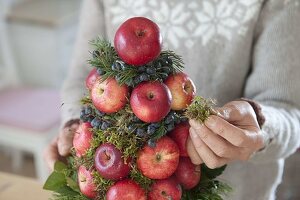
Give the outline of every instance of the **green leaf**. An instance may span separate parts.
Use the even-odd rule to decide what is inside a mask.
[[[67,185],[72,189],[77,192],[80,192],[77,182],[72,179],[73,178],[67,177],[66,176]]]
[[[62,162],[60,161],[56,161],[54,166],[54,170],[57,172],[64,172],[62,171],[67,170],[67,166]]]
[[[71,197],[79,195],[79,192],[74,191],[73,189],[67,186],[62,186],[64,187],[61,187],[54,192],[61,194],[62,195],[63,195]]]
[[[213,169],[208,168],[205,164],[202,164],[201,167],[201,172],[209,179],[214,179],[218,176],[222,174],[226,167],[226,165],[223,166],[219,168]]]
[[[52,191],[56,191],[60,188],[64,186],[66,186],[66,179],[64,174],[59,172],[54,171],[48,178],[45,183],[43,187],[43,189]]]

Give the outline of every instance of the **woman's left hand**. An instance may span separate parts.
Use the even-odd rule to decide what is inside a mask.
[[[210,168],[215,168],[220,167],[234,160],[248,160],[252,154],[264,147],[263,137],[260,133],[260,128],[257,121],[256,115],[251,105],[245,101],[233,101],[218,109],[217,110],[218,115],[212,115],[203,124],[199,123],[194,120],[190,120],[190,138],[188,139],[187,146],[188,152],[191,159],[194,164],[199,164],[203,162]]]

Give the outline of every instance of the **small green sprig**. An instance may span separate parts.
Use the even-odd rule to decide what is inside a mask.
[[[171,69],[173,74],[180,72],[182,72],[184,68],[184,63],[182,57],[177,54],[173,51],[169,50],[165,50],[167,51],[162,51],[158,59],[164,59],[169,58],[172,62],[172,67]]]
[[[105,179],[102,177],[101,176],[97,171],[93,171],[92,174],[93,178],[93,182],[94,182],[97,188],[98,194],[96,198],[96,200],[101,200],[105,199],[106,193],[109,187],[113,185],[114,183],[114,181],[106,179]]]
[[[147,192],[150,188],[150,187],[154,181],[154,180],[151,179],[146,177],[138,170],[136,165],[132,164],[132,168],[130,174],[130,178],[132,179],[141,185],[141,187],[143,187]]]
[[[118,59],[118,56],[114,48],[109,41],[106,40],[99,37],[98,37],[90,42],[90,43],[95,49],[95,51],[91,54],[93,54],[93,58],[87,61],[93,66],[98,67],[106,69],[106,68],[110,68],[113,62]]]
[[[203,97],[197,96],[196,96],[193,101],[191,105],[189,105],[185,113],[185,116],[190,119],[193,119],[199,122],[203,123],[210,115],[215,114],[215,112],[213,108],[216,104],[216,103],[214,100],[210,99],[204,99]]]

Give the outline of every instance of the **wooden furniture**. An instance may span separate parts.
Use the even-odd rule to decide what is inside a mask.
[[[42,184],[38,182],[35,180],[23,177],[5,173],[1,172],[0,173],[0,199],[3,200],[26,200],[24,199],[31,200],[48,200],[51,196],[51,192],[43,190],[42,188]]]

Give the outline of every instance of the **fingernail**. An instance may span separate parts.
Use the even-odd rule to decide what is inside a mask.
[[[190,120],[190,126],[191,126],[195,129],[200,129],[205,125],[202,123],[198,122],[194,120]]]
[[[214,127],[216,123],[214,119],[211,117],[209,117],[205,122],[206,125],[210,127]]]

